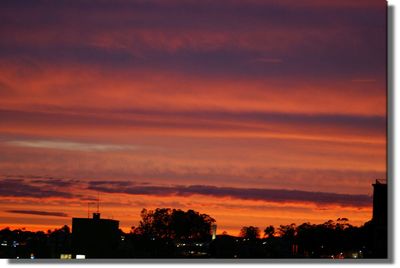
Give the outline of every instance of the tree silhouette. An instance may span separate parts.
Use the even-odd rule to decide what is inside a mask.
[[[168,239],[181,240],[185,239],[198,240],[206,239],[210,236],[211,226],[216,220],[205,214],[201,214],[193,210],[183,211],[179,209],[161,208],[157,208],[155,211],[143,209],[141,213],[142,220],[140,222],[138,228],[134,229],[134,232],[149,238],[156,239]]]
[[[215,220],[206,214],[200,214],[193,210],[189,210],[185,212],[181,210],[174,209],[172,212],[170,225],[172,230],[173,236],[176,239],[202,239],[210,235],[211,227]]]
[[[264,234],[267,238],[271,238],[274,237],[275,231],[275,230],[274,226],[271,225],[267,227],[264,230]]]
[[[296,224],[293,223],[289,225],[280,225],[280,227],[278,229],[280,235],[286,245],[288,250],[292,252],[293,255],[296,251],[295,249],[296,241],[296,237],[297,233]]]
[[[296,233],[296,224],[293,223],[289,225],[280,225],[279,229],[278,230],[282,238],[288,239],[290,241],[294,241],[294,240]]]
[[[254,240],[260,237],[260,231],[258,227],[250,226],[243,226],[240,232],[240,236],[247,239]]]

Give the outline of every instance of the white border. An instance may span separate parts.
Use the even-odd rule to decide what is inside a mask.
[[[394,105],[394,129],[393,138],[396,139],[396,133],[400,133],[398,127],[400,124],[400,94],[396,94],[396,89],[398,89],[395,78],[400,76],[400,70],[395,66],[399,66],[399,55],[396,51],[399,43],[400,29],[399,23],[396,19],[396,14],[400,8],[399,0],[387,0],[390,6],[393,6],[395,10],[393,19],[394,25],[394,56],[394,76],[393,78],[394,102],[398,106]],[[163,264],[141,264],[137,263],[125,264],[104,264],[104,265],[96,263],[97,264],[74,264],[74,267],[93,267],[101,265],[103,267],[127,266],[142,267],[169,267],[178,266],[182,267],[193,266],[221,267],[225,267],[233,265],[243,266],[244,265],[276,267],[290,267],[295,263],[285,264],[272,264],[268,263],[264,264],[235,264],[231,263],[219,264],[189,264],[185,263],[179,264],[180,263],[169,264],[171,263]],[[399,221],[398,218],[399,214],[397,211],[400,205],[399,202],[399,198],[394,194],[394,224],[393,222],[394,230],[394,246],[393,254],[394,263],[395,265],[398,261],[396,241],[400,241],[399,236],[399,232],[396,231],[396,225]],[[393,177],[394,183],[391,185],[396,186],[397,171],[395,167],[400,167],[400,159],[395,157],[400,150],[400,144],[393,141],[394,150],[393,163]],[[4,259],[0,259],[0,267],[19,267],[22,265],[34,265],[32,264],[10,264],[8,260]],[[39,264],[39,266],[45,265],[47,267],[55,267],[59,268],[64,267],[70,267],[71,264],[63,264]],[[297,265],[303,266],[316,265],[325,267],[332,264],[320,264],[302,263]],[[385,264],[368,264],[368,267],[380,267]],[[341,267],[348,267],[353,264],[341,264]],[[365,262],[360,265],[364,266]],[[336,262],[336,264],[340,264],[340,262]],[[393,192],[395,193],[396,188]]]

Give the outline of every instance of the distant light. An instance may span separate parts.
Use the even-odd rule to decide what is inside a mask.
[[[77,254],[76,257],[76,259],[86,259],[86,256],[81,254]]]
[[[72,259],[72,255],[70,254],[60,254],[60,259]]]
[[[267,242],[263,242],[263,245],[267,244]]]
[[[33,253],[30,254],[30,259],[35,259],[35,257]]]

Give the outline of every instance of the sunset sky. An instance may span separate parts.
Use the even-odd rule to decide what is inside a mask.
[[[87,217],[88,202],[93,213],[98,194],[102,217],[118,219],[124,231],[139,224],[141,208],[167,207],[194,210],[211,215],[217,221],[218,231],[238,235],[241,226],[254,225],[263,229],[267,226],[302,222],[320,223],[346,216],[356,226],[372,219],[372,183],[377,179],[386,179],[386,1],[260,0],[222,0],[54,1],[4,1],[0,3],[0,227],[47,230],[71,224],[71,217]]]

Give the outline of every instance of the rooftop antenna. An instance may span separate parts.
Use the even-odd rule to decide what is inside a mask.
[[[88,207],[87,214],[88,212],[88,218],[90,218],[90,210],[89,206],[90,208],[90,203],[89,201],[87,205]]]

